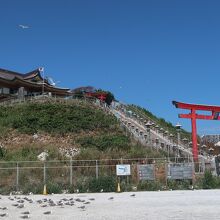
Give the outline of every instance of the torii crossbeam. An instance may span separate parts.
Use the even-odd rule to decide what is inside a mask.
[[[176,108],[186,109],[191,111],[191,113],[187,114],[178,114],[179,118],[186,118],[191,119],[192,131],[192,147],[193,157],[194,161],[198,161],[198,157],[197,138],[196,123],[196,119],[209,120],[220,120],[220,115],[219,117],[220,110],[220,106],[201,105],[199,104],[191,104],[174,101],[172,102],[174,106],[175,105]],[[202,111],[206,111],[211,112],[211,115],[196,114],[196,112],[197,110]]]

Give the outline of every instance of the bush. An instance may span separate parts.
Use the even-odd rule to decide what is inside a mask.
[[[211,172],[212,171],[205,171],[205,172],[202,182],[203,189],[212,189],[217,187],[217,179],[214,177],[213,176]]]
[[[107,135],[104,134],[104,135],[97,136],[93,137],[95,136],[84,137],[77,140],[81,145],[84,148],[89,148],[94,147],[101,151],[103,151],[110,148],[123,149],[127,149],[129,144],[130,139],[122,134],[120,135],[115,134]]]
[[[62,188],[61,184],[52,182],[48,182],[50,183],[47,183],[47,190],[48,194],[55,193],[53,194],[58,194],[62,192],[63,189]]]
[[[110,176],[105,176],[107,177],[101,177],[97,179],[95,178],[91,179],[88,184],[89,190],[91,192],[100,192],[102,189],[104,193],[105,192],[114,192],[116,189],[116,183],[115,178]]]
[[[143,180],[145,181],[140,181],[137,186],[137,189],[141,191],[145,191],[143,190],[150,191],[156,191],[162,189],[162,188],[161,184],[157,181],[151,181]]]
[[[191,181],[189,180],[168,180],[167,185],[169,189],[176,190],[185,190],[190,189],[191,183]]]
[[[0,159],[4,158],[6,154],[6,152],[7,152],[5,148],[0,146]]]
[[[31,192],[34,194],[41,194],[43,193],[43,189],[44,185],[41,183],[33,183],[31,184],[25,184],[22,188],[20,185],[19,190],[20,190],[25,194],[29,194]]]

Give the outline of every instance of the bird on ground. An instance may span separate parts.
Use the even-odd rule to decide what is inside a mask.
[[[137,196],[134,194],[129,195],[132,197],[133,197]]]
[[[25,211],[20,214],[22,214],[26,215],[30,214],[30,211]]]
[[[19,200],[16,202],[20,203],[24,203],[24,200]]]
[[[41,204],[42,202],[42,200],[37,200],[37,203]]]
[[[0,209],[5,210],[9,209],[6,207],[1,207]]]
[[[24,208],[24,204],[20,204],[16,207],[19,208]]]
[[[28,215],[23,215],[19,217],[22,217],[20,218],[27,219],[31,217]]]
[[[49,215],[47,214],[52,214],[52,211],[47,211],[42,214]]]
[[[85,206],[81,206],[77,208],[84,209],[85,209]]]
[[[1,212],[0,217],[4,217],[8,216],[8,213],[2,213]]]
[[[115,197],[111,197],[107,200],[113,200],[114,198]]]

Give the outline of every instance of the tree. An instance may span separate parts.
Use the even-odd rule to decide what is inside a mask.
[[[110,105],[112,102],[113,100],[114,102],[115,98],[113,94],[111,92],[100,89],[98,89],[97,92],[102,92],[106,94],[107,94],[106,97],[105,101],[107,105]]]

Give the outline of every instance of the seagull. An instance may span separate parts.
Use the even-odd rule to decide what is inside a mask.
[[[26,25],[19,24],[18,26],[23,29],[28,29],[30,27]]]
[[[20,214],[22,214],[26,215],[30,214],[30,211],[25,211]]]
[[[22,215],[21,218],[26,219],[30,218],[30,216],[28,215]]]
[[[52,211],[47,211],[42,214],[44,214],[49,215],[47,214],[52,214]]]
[[[84,209],[85,209],[85,206],[81,206],[77,208]]]
[[[8,213],[2,213],[1,212],[0,217],[4,217],[8,215]]]
[[[18,208],[24,208],[24,204],[21,204],[16,207]]]
[[[90,202],[88,201],[86,202],[83,203],[85,204],[90,204]]]
[[[6,207],[1,207],[0,209],[4,210],[8,210],[8,208]]]
[[[16,202],[20,203],[24,203],[24,200],[19,200]]]
[[[37,200],[37,203],[41,204],[42,202],[42,200]]]

